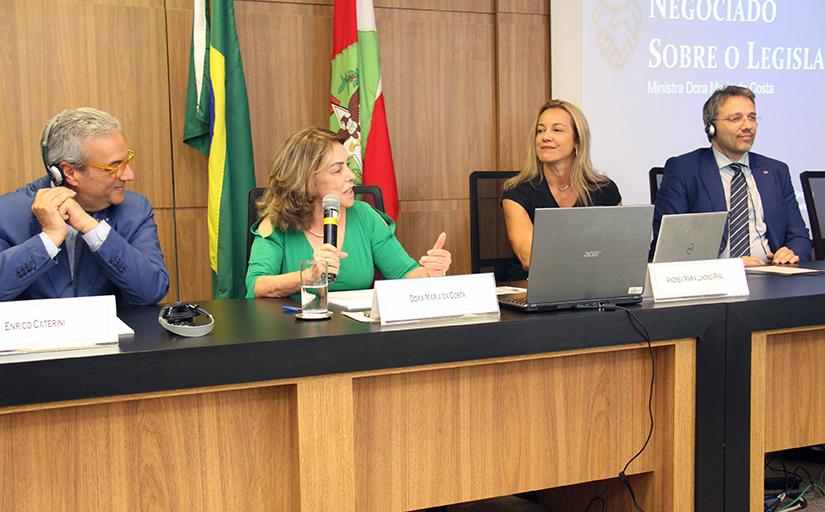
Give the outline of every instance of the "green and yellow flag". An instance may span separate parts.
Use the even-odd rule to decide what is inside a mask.
[[[211,12],[208,0],[195,0],[192,44],[183,141],[208,157],[208,220],[210,265],[213,273],[213,298],[239,298],[245,296],[247,209],[248,190],[256,185],[247,93],[235,22],[233,0],[211,0]]]

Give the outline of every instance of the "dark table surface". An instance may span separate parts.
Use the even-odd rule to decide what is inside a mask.
[[[202,306],[214,315],[216,324],[212,334],[199,338],[184,338],[165,331],[157,321],[159,306],[119,307],[118,315],[135,330],[136,335],[121,337],[120,345],[82,350],[0,356],[0,406],[262,380],[517,355],[627,343],[643,339],[622,311],[568,311],[528,314],[502,309],[500,320],[489,323],[432,326],[424,324],[387,328],[374,324],[359,323],[336,312],[331,320],[304,322],[281,310],[282,305],[293,303],[287,299],[203,301]],[[750,296],[743,298],[655,304],[648,301],[629,308],[643,321],[653,340],[703,336],[713,322],[725,321],[726,306],[759,328],[810,323],[825,304],[825,276],[818,274],[801,276],[749,275]],[[825,268],[817,261],[807,266]]]
[[[184,338],[165,331],[157,321],[159,306],[121,307],[118,314],[137,334],[121,338],[120,345],[83,350],[0,356],[0,406],[4,406],[284,378],[508,356],[619,344],[642,340],[624,312],[572,311],[532,314],[503,310],[500,320],[487,323],[431,326],[425,324],[386,328],[376,324],[359,323],[336,312],[331,320],[305,322],[280,309],[288,300],[250,299],[208,301],[200,304],[216,317],[214,332],[201,338]],[[647,303],[630,308],[645,324],[654,340],[700,336],[714,319],[720,320],[722,313],[718,303],[659,306]]]

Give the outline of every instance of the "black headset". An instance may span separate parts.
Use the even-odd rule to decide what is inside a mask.
[[[63,173],[60,167],[59,163],[50,164],[48,156],[49,149],[48,145],[50,132],[54,123],[56,122],[57,116],[56,116],[47,124],[41,143],[41,156],[48,175],[56,186],[62,185],[64,178]]]
[[[712,120],[705,125],[704,130],[708,137],[712,139],[715,135],[716,133],[716,129],[715,125]]]
[[[183,302],[173,303],[162,308],[158,317],[159,323],[166,329],[172,333],[187,337],[196,337],[203,336],[210,333],[214,327],[214,319],[212,315],[197,304]]]

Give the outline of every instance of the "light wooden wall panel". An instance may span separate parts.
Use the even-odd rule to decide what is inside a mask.
[[[382,57],[383,84],[386,97],[388,123],[392,142],[399,196],[404,201],[431,199],[468,198],[468,175],[472,169],[489,168],[495,165],[495,75],[494,68],[495,48],[494,15],[389,9],[376,9],[376,13]]]
[[[502,12],[529,14],[537,14],[546,15],[550,13],[550,0],[497,0],[496,10],[501,13]]]
[[[469,242],[469,201],[463,199],[447,200],[403,201],[398,221],[397,235],[412,258],[417,260],[432,248],[440,232],[444,231],[448,234],[445,248],[451,252],[452,258],[451,274],[456,274],[462,272],[469,272],[470,265]]]
[[[178,261],[180,300],[186,300],[197,301],[211,298],[211,273],[208,254],[208,233],[206,220],[207,212],[206,206],[196,208],[178,208],[176,214],[176,229],[177,247],[179,256]]]
[[[261,185],[265,184],[270,164],[278,147],[290,134],[308,125],[328,126],[330,59],[332,48],[332,7],[250,2],[239,2],[236,9],[240,43],[246,72],[249,97],[257,182]]]
[[[177,208],[186,208],[207,205],[207,158],[182,141],[191,44],[192,23],[193,19],[192,2],[186,2],[188,9],[171,7],[167,8],[168,63],[171,104],[171,140],[175,203]]]
[[[498,119],[499,163],[498,168],[505,170],[519,170],[525,160],[528,142],[532,141],[530,133],[539,108],[550,97],[549,64],[549,16],[499,13],[497,17],[498,40],[497,49],[498,70],[497,75],[498,94],[497,111]]]
[[[171,208],[157,208],[155,211],[155,220],[157,227],[159,240],[164,256],[164,260],[168,269],[170,278],[170,287],[168,293],[160,302],[174,302],[178,300],[178,281],[177,264],[178,254],[176,248],[175,221],[175,211]]]
[[[376,8],[383,7],[413,10],[435,10],[461,12],[490,13],[494,12],[495,8],[495,0],[374,0],[374,5]]]
[[[14,50],[0,54],[0,65],[9,79],[4,79],[4,93],[0,95],[0,106],[5,114],[3,124],[4,141],[0,143],[0,158],[4,172],[0,173],[0,192],[10,191],[44,173],[39,153],[39,136],[46,119],[65,108],[90,105],[109,112],[119,118],[128,144],[138,152],[135,168],[138,177],[130,188],[147,195],[156,207],[172,207],[167,73],[164,9],[161,1],[119,2],[59,2],[46,0],[14,0],[5,4],[2,23],[9,24],[9,47]],[[5,80],[14,80],[15,84],[5,88]],[[6,142],[6,134],[15,134]]]
[[[3,1],[0,5],[0,45],[4,50],[0,55],[0,69],[4,70],[0,75],[0,108],[4,114],[0,118],[0,171],[0,194],[14,190],[34,177],[45,173],[37,149],[37,132],[40,121],[32,119],[31,109],[35,108],[27,91],[28,86],[21,78],[21,72],[28,59],[28,52],[23,52],[29,44],[23,24],[19,22],[18,3]]]

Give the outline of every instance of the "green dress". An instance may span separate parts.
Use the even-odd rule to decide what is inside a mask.
[[[353,206],[347,209],[346,230],[342,251],[348,253],[348,257],[342,259],[336,281],[330,284],[330,291],[367,289],[372,287],[376,268],[384,278],[393,279],[402,278],[419,266],[407,253],[395,236],[395,225],[392,219],[364,202],[356,200]],[[312,259],[313,249],[303,232],[290,229],[286,231],[275,230],[265,238],[257,231],[259,222],[252,226],[252,232],[255,236],[251,251],[246,278],[247,298],[254,298],[254,287],[256,279],[261,276],[278,275],[298,271],[300,261]]]

